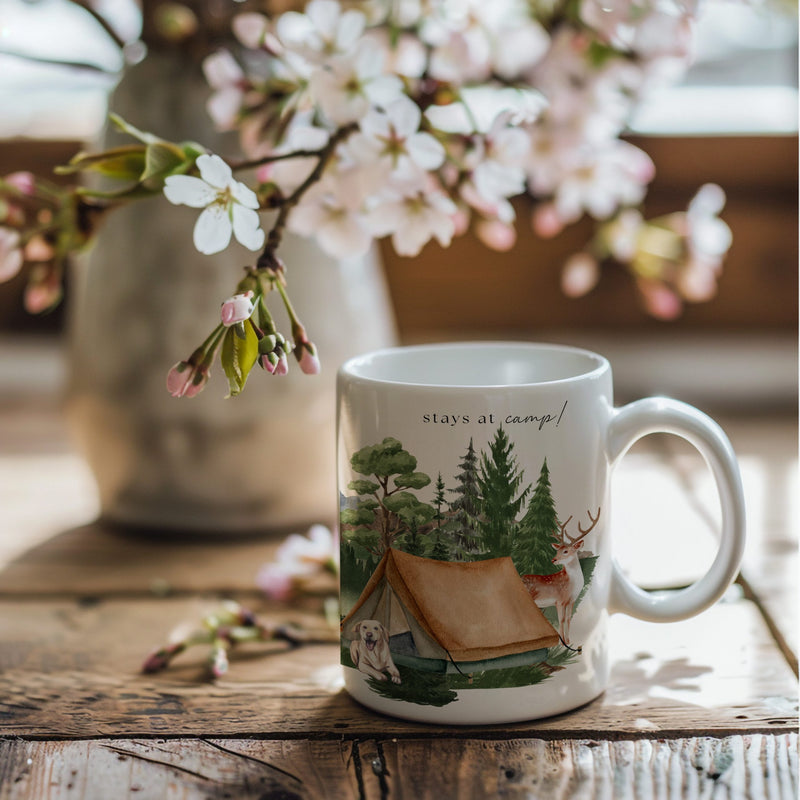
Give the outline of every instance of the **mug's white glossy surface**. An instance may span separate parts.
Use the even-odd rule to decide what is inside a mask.
[[[736,574],[744,545],[743,497],[737,465],[730,445],[718,425],[693,407],[663,398],[651,398],[614,410],[611,369],[603,356],[569,347],[520,343],[467,343],[389,349],[347,361],[338,375],[338,464],[341,509],[363,509],[360,526],[351,523],[358,515],[343,515],[343,544],[350,538],[373,545],[380,564],[358,598],[342,569],[343,658],[346,690],[363,705],[394,716],[442,724],[491,724],[528,720],[564,712],[589,702],[604,690],[608,681],[607,622],[609,614],[620,611],[649,620],[670,621],[699,613],[722,594]],[[446,538],[440,494],[437,506],[434,481],[452,485],[469,448],[473,447],[485,471],[506,436],[509,457],[520,480],[518,494],[528,487],[512,526],[517,531],[537,483],[545,473],[559,525],[565,524],[568,537],[580,538],[581,571],[571,600],[541,577],[512,570],[510,580],[529,590],[532,612],[546,619],[558,641],[547,649],[547,658],[562,658],[556,669],[544,662],[530,668],[531,684],[518,685],[520,672],[503,688],[479,688],[482,682],[507,674],[491,660],[459,662],[450,651],[491,613],[499,630],[505,624],[505,605],[488,593],[446,613],[463,621],[433,642],[445,651],[456,686],[441,705],[428,705],[422,689],[413,689],[408,664],[420,665],[416,645],[400,667],[379,663],[377,672],[357,662],[364,614],[368,608],[383,609],[389,661],[392,655],[388,618],[395,613],[397,591],[387,582],[387,600],[372,600],[377,580],[388,581],[386,570],[418,569],[417,576],[443,574],[430,555],[437,537]],[[609,529],[609,476],[612,468],[636,439],[660,430],[684,437],[700,450],[712,469],[720,494],[723,528],[719,552],[707,574],[693,586],[676,594],[649,595],[631,584],[615,565]],[[390,479],[366,475],[355,454],[380,446],[389,436],[416,460],[413,474],[423,473],[431,482],[405,477]],[[421,512],[413,531],[382,506],[405,492],[410,502],[438,508],[434,521]],[[422,598],[412,620],[413,588],[410,583],[398,595],[411,632],[421,626],[430,633]],[[564,620],[546,606],[544,590],[557,594],[565,605]],[[482,562],[511,552],[489,552],[459,556]],[[413,541],[417,559],[402,555],[386,560],[390,548],[409,551]],[[466,675],[464,665],[481,664],[481,674]],[[377,528],[391,518],[395,533]],[[376,521],[371,532],[364,527],[371,514]],[[527,562],[515,553],[515,566]]]

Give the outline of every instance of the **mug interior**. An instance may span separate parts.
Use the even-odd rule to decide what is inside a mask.
[[[467,387],[516,386],[572,380],[604,371],[609,365],[605,358],[592,352],[566,346],[525,343],[485,342],[467,342],[394,348],[378,351],[353,358],[343,365],[342,372],[349,376],[377,382],[444,387]]]

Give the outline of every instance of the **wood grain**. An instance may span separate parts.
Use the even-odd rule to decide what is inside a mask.
[[[755,797],[788,800],[797,796],[797,735],[788,734],[777,737],[749,736],[714,739],[700,737],[672,740],[604,741],[581,739],[569,741],[547,741],[539,739],[514,739],[507,741],[388,741],[369,743],[359,747],[360,759],[371,767],[363,771],[367,797],[390,797],[438,800],[443,797],[476,800],[489,797],[553,800],[582,797],[597,800],[636,798],[640,800],[663,797],[696,798],[705,797],[724,798]],[[417,765],[436,762],[437,769],[422,772]]]
[[[567,740],[517,738],[501,741],[443,738],[435,740],[291,741],[219,739],[119,739],[60,742],[0,741],[0,800],[108,799],[111,786],[115,795],[156,800],[224,798],[263,800],[382,800],[387,797],[414,800],[483,800],[488,797],[552,800],[591,798],[598,800],[681,798],[791,800],[797,796],[797,734],[750,735],[719,738],[697,737],[677,739],[603,741],[586,738]]]
[[[0,800],[59,800],[63,798],[93,800],[127,797],[148,800],[232,799],[321,800],[337,797],[358,798],[357,778],[351,765],[353,744],[349,742],[316,742],[217,740],[213,739],[147,740],[110,739],[68,742],[0,742]]]
[[[29,737],[210,736],[265,736],[279,738],[351,737],[355,735],[438,736],[451,729],[392,720],[361,708],[343,693],[337,645],[316,644],[288,650],[281,644],[250,645],[233,654],[229,674],[213,682],[204,681],[205,651],[199,647],[180,656],[168,670],[152,677],[137,673],[145,653],[163,642],[173,627],[197,622],[214,604],[194,597],[144,600],[1,602],[0,610],[0,735]],[[783,732],[797,727],[796,680],[752,604],[742,599],[716,606],[699,617],[666,626],[616,616],[610,621],[611,683],[604,696],[573,713],[508,728],[517,732],[547,732],[549,736],[680,736],[689,731],[719,735],[750,732]],[[272,607],[265,609],[271,618],[315,626],[319,637],[327,635],[315,613],[281,613]],[[471,733],[483,735],[490,729],[473,728]]]

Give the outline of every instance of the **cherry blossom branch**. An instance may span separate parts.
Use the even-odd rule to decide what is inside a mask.
[[[230,163],[231,167],[234,172],[252,169],[269,164],[297,158],[319,158],[323,153],[325,148],[310,150],[301,149],[279,154],[272,154],[254,159],[250,160],[232,161]]]
[[[225,674],[229,668],[228,650],[238,644],[250,642],[282,641],[293,647],[317,641],[329,642],[328,637],[315,637],[291,624],[282,623],[276,624],[258,619],[254,613],[233,601],[226,601],[220,609],[204,618],[200,629],[193,631],[179,640],[158,648],[150,653],[143,662],[141,669],[144,674],[152,674],[167,668],[175,657],[192,646],[203,644],[211,645],[207,661],[210,676],[217,678]]]
[[[331,136],[326,146],[317,152],[317,163],[312,171],[300,185],[286,198],[278,202],[280,208],[277,219],[269,232],[264,250],[256,264],[256,268],[274,271],[280,262],[276,259],[275,253],[280,245],[291,210],[297,205],[304,195],[314,184],[318,182],[340,143],[346,140],[359,126],[355,123],[351,123],[336,130]]]

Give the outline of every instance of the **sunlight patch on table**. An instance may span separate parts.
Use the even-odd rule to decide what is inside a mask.
[[[0,569],[19,556],[57,534],[74,527],[85,524],[96,518],[100,509],[96,488],[88,467],[82,458],[74,454],[49,454],[47,455],[0,457]],[[31,515],[31,509],[35,509],[35,515]]]

